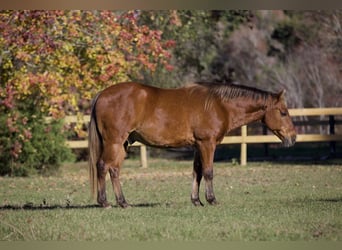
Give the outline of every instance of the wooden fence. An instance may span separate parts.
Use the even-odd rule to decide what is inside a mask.
[[[304,117],[313,116],[329,116],[329,134],[297,134],[296,142],[330,142],[334,143],[337,141],[342,141],[342,134],[335,134],[335,124],[341,124],[340,121],[335,121],[335,116],[342,116],[342,108],[305,108],[301,109],[289,109],[289,112],[292,117],[300,116]],[[241,166],[247,164],[247,144],[256,143],[278,143],[281,141],[274,135],[247,135],[247,126],[241,126],[241,135],[235,136],[225,136],[221,144],[241,144],[240,161]],[[140,143],[136,142],[132,146],[140,146],[140,158],[142,167],[147,167],[147,153],[146,146]],[[88,144],[87,140],[71,140],[67,141],[67,145],[71,148],[87,148]],[[75,116],[67,116],[64,121],[67,123],[76,123],[78,118]],[[88,123],[90,119],[90,115],[86,115],[82,118],[84,123]]]

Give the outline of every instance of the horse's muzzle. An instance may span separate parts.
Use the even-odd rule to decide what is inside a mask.
[[[284,137],[282,141],[283,146],[286,147],[290,147],[294,145],[296,141],[296,135],[295,135],[288,137]]]

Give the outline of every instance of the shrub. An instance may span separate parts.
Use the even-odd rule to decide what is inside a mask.
[[[35,98],[30,97],[25,101],[25,105],[21,105],[20,109],[13,109],[0,117],[0,175],[19,176],[26,176],[33,173],[50,174],[58,169],[62,162],[68,160],[73,160],[73,156],[70,149],[66,146],[65,142],[67,134],[63,129],[63,124],[61,120],[54,120],[47,122],[41,113],[36,109],[39,109],[39,105],[35,105]]]

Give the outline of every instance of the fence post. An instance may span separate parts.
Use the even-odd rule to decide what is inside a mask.
[[[247,126],[245,125],[241,127],[241,131],[242,141],[241,146],[240,159],[240,163],[242,166],[246,166],[247,162],[247,145],[246,141],[247,133]]]
[[[140,157],[141,167],[143,168],[147,168],[147,152],[146,145],[141,144],[143,145],[140,146]]]
[[[335,133],[335,120],[334,115],[330,115],[329,118],[329,134],[334,135]],[[330,144],[330,152],[332,156],[334,156],[336,152],[336,143],[335,141],[331,141]]]
[[[264,143],[264,154],[267,158],[269,154],[269,150],[268,143]],[[263,135],[267,135],[268,128],[267,127],[265,124],[262,124]]]

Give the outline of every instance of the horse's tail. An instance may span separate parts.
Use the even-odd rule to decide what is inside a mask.
[[[92,105],[90,120],[88,131],[88,139],[89,161],[89,173],[91,192],[93,198],[94,198],[96,194],[98,189],[97,182],[97,162],[102,152],[102,138],[100,134],[97,126],[96,113],[95,108],[96,104],[99,94],[97,94],[93,100]]]

